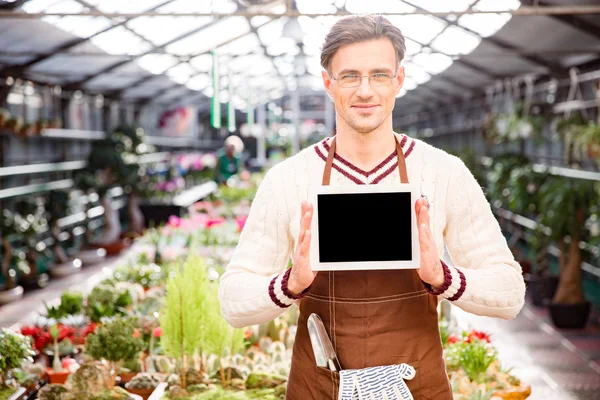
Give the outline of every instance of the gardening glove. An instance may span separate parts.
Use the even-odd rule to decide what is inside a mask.
[[[407,364],[401,364],[399,365],[383,366],[354,370],[344,370],[340,371],[340,385],[338,398],[341,400],[414,400],[412,395],[405,382],[405,379],[409,380],[414,378],[416,372],[414,368]]]

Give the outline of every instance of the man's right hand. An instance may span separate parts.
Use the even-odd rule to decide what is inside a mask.
[[[301,209],[301,217],[300,230],[298,240],[288,283],[288,290],[295,295],[298,295],[312,284],[318,272],[313,272],[310,265],[310,252],[311,234],[310,230],[312,221],[313,211],[313,205],[307,202],[302,202]]]

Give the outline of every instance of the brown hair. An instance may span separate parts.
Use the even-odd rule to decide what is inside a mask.
[[[330,72],[331,62],[334,55],[340,47],[355,43],[383,38],[388,38],[392,43],[396,52],[398,66],[403,59],[406,48],[405,43],[405,39],[399,28],[395,26],[387,19],[379,15],[374,15],[367,14],[363,15],[356,15],[343,18],[334,24],[330,31],[327,35],[321,51],[321,66],[328,72]]]

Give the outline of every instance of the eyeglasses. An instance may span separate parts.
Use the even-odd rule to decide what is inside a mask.
[[[351,74],[353,73],[340,76],[336,78],[332,76],[332,79],[338,81],[338,85],[342,88],[347,88],[358,87],[361,85],[363,77],[368,77],[370,86],[373,87],[386,87],[391,85],[393,81],[397,76],[396,74],[393,75],[385,73],[377,73],[371,74],[367,76],[361,76],[357,74]]]

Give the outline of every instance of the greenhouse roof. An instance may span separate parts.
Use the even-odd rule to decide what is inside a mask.
[[[461,97],[507,76],[566,70],[571,64],[598,57],[600,29],[597,16],[549,15],[513,16],[526,7],[531,8],[533,1],[496,0],[259,0],[17,0],[0,2],[0,8],[12,8],[12,12],[0,11],[0,69],[5,76],[12,71],[24,72],[29,79],[139,101],[158,103],[189,102],[206,104],[213,93],[211,82],[212,50],[219,56],[222,103],[228,100],[228,83],[231,78],[234,89],[234,105],[243,110],[250,95],[257,101],[279,98],[289,89],[322,90],[319,54],[324,37],[331,25],[348,13],[383,13],[402,30],[407,39],[407,53],[404,61],[407,77],[398,104],[426,105],[430,97]],[[548,6],[564,5],[569,2],[555,0],[544,4]]]

